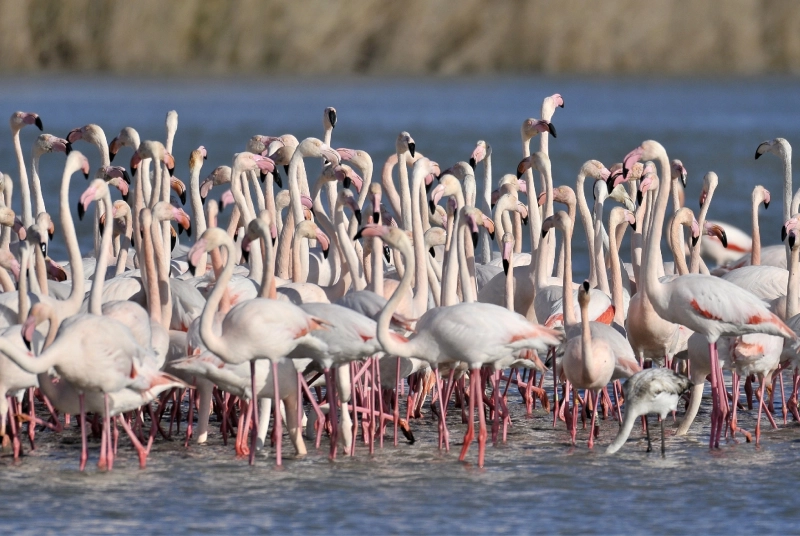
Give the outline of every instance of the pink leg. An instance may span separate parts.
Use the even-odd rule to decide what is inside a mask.
[[[84,471],[88,456],[86,437],[86,419],[84,405],[84,393],[79,394],[80,418],[80,424],[82,444],[82,448],[80,458],[80,465],[79,467],[80,471]]]
[[[779,368],[778,372],[778,376],[780,385],[781,398],[782,406],[782,413],[784,425],[788,424],[787,423],[787,408],[786,403],[784,383],[783,376],[783,369]]]
[[[761,445],[760,444],[761,426],[760,425],[762,410],[763,407],[765,407],[764,399],[765,393],[765,383],[762,377],[761,384],[759,388],[760,394],[759,398],[757,422],[755,431],[756,445],[757,446]]]
[[[550,349],[548,352],[552,360],[553,368],[552,366],[553,377],[554,405],[553,428],[555,428],[558,419],[559,409],[558,385],[557,366],[557,361],[555,353],[555,349]]]
[[[337,445],[338,441],[338,416],[335,389],[335,375],[331,369],[325,369],[326,386],[326,390],[329,406],[328,417],[331,424],[330,444],[330,459],[334,460],[336,456]]]
[[[496,446],[499,433],[500,421],[499,422],[500,414],[500,406],[499,379],[500,371],[496,371],[491,373],[491,380],[493,391],[493,405],[494,405],[492,429],[492,443]]]
[[[273,406],[275,423],[274,424],[275,445],[276,453],[276,466],[282,466],[282,418],[280,410],[280,405],[281,399],[279,393],[278,368],[278,362],[276,361],[272,363],[274,397]],[[258,427],[256,423],[254,427]]]
[[[196,401],[196,388],[189,388],[189,407],[187,421],[187,426],[185,444],[185,448],[188,448],[190,439],[193,433],[193,414],[194,408]]]
[[[29,416],[30,418],[28,426],[28,434],[31,450],[35,450],[35,445],[34,441],[35,437],[35,424],[36,420],[34,399],[34,388],[29,388],[28,392],[29,402]]]
[[[356,387],[357,385],[354,372],[355,363],[350,363],[349,366],[351,389],[352,415],[351,420],[352,420],[351,431],[351,443],[349,455],[352,457],[355,453],[355,448],[357,433],[358,418],[357,413],[357,391]]]
[[[589,437],[588,448],[593,448],[594,443],[595,429],[595,425],[598,407],[599,402],[599,398],[600,392],[598,391],[594,396],[594,404],[591,422],[590,427],[590,432]],[[586,391],[586,396],[587,402],[592,395],[591,391]]]
[[[439,373],[438,366],[434,371],[437,391],[438,399],[439,397],[440,417],[440,433],[444,442],[446,452],[449,452],[449,435],[446,424],[445,415],[445,409],[449,400],[442,399],[441,379]],[[451,370],[451,376],[454,371]]]
[[[113,469],[114,455],[112,445],[112,434],[110,414],[109,408],[108,395],[104,392],[104,428],[107,430],[106,435],[106,453],[108,464],[108,469],[109,471]]]
[[[572,447],[576,445],[577,428],[578,420],[578,414],[580,410],[579,405],[579,397],[577,387],[576,389],[573,385],[572,390],[573,396],[571,416],[572,418],[572,424],[570,432],[571,434],[571,439]],[[566,394],[564,402],[566,405],[568,401]]]
[[[18,459],[21,453],[21,446],[16,419],[16,400],[12,397],[7,397],[8,404],[9,408],[8,412],[9,416],[9,423],[11,431],[13,454],[14,460]]]
[[[258,405],[257,392],[255,382],[255,360],[250,361],[251,383],[251,389],[250,412],[252,415],[252,436],[250,445],[249,460],[249,465],[254,465],[255,461],[256,444],[258,433]],[[246,442],[248,427],[246,427],[241,441]]]
[[[478,377],[481,375],[479,370],[474,369],[470,371],[470,385],[469,408],[469,418],[467,431],[465,435],[461,453],[459,457],[459,461],[464,461],[470,445],[474,437],[474,418],[476,399],[480,397],[478,385]]]
[[[477,387],[476,400],[477,398],[477,409],[479,420],[479,425],[478,444],[479,448],[478,461],[478,467],[484,467],[485,454],[487,435],[487,431],[485,414],[483,402],[483,384],[480,378],[480,374],[478,374],[479,383]],[[495,413],[499,409],[495,406]]]
[[[400,377],[401,363],[401,357],[396,357],[396,378],[394,402],[394,445],[398,446],[398,432],[400,411],[399,406],[400,392],[402,388],[402,381]]]
[[[138,457],[139,457],[140,469],[144,469],[146,466],[147,454],[147,450],[143,446],[131,429],[124,417],[120,415],[118,419],[126,433],[127,433],[132,443],[137,451]]]
[[[712,399],[711,426],[711,430],[709,442],[709,448],[714,448],[714,446],[716,435],[717,421],[719,413],[718,402],[717,373],[716,343],[710,343],[709,346],[710,361],[711,367],[711,382]]]

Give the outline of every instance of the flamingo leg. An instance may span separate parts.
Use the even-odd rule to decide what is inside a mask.
[[[136,450],[139,457],[140,469],[144,469],[146,466],[147,452],[138,439],[123,416],[120,415],[118,418],[123,428],[128,435],[130,439]]]
[[[570,430],[571,436],[571,442],[572,446],[576,446],[577,427],[578,417],[579,407],[578,409],[579,399],[578,390],[574,386],[572,387],[573,399],[572,405],[571,416],[570,414],[572,425]],[[564,404],[566,405],[568,402],[568,395],[569,394],[565,393]]]
[[[755,432],[756,444],[757,448],[760,444],[761,426],[760,424],[761,420],[762,410],[765,406],[764,396],[765,394],[765,383],[762,377],[759,388],[759,395],[758,414],[756,427]]]
[[[195,395],[196,393],[194,388],[189,388],[189,407],[187,419],[187,426],[185,444],[185,448],[188,448],[190,439],[192,437],[193,429],[193,425],[194,415],[193,415],[196,399]]]
[[[494,371],[491,375],[491,381],[493,389],[493,404],[494,406],[493,411],[492,434],[492,442],[494,446],[496,446],[499,432],[500,404],[499,379],[500,371]]]
[[[553,424],[553,428],[555,428],[557,423],[559,411],[558,383],[557,372],[557,361],[554,347],[548,350],[549,357],[552,359],[553,383],[553,387],[554,395],[553,393],[554,403],[553,405],[554,409]]]
[[[600,390],[596,394],[595,392],[594,400],[592,417],[590,427],[590,431],[588,444],[588,448],[592,449],[594,444],[595,430],[595,425],[598,409]],[[591,391],[588,391],[586,395],[587,402],[589,401],[592,395]]]
[[[709,448],[714,448],[714,444],[716,435],[716,430],[718,423],[719,409],[717,375],[717,369],[716,342],[709,344],[709,350],[711,369],[711,384],[712,398],[711,429],[709,443]]]
[[[652,447],[650,433],[650,428],[651,427],[647,426],[646,427],[647,448],[646,452],[648,452],[648,453],[652,451]],[[645,421],[647,421],[647,415],[642,416],[644,417]]]
[[[21,453],[21,446],[18,435],[18,431],[15,414],[15,410],[16,400],[12,397],[7,397],[9,409],[8,411],[9,417],[9,423],[11,430],[13,454],[14,460],[18,459]]]
[[[249,456],[249,464],[254,466],[255,460],[255,455],[257,443],[258,429],[258,408],[257,393],[255,381],[255,360],[250,361],[251,385],[251,397],[250,408],[252,416],[252,422],[253,428]],[[246,429],[243,437],[243,441],[246,441],[247,433]]]
[[[331,424],[330,445],[330,459],[334,460],[336,456],[338,437],[338,416],[335,391],[335,379],[331,369],[327,368],[325,369],[326,387],[326,392],[329,406],[328,417]]]
[[[470,445],[474,437],[474,418],[476,398],[480,396],[479,390],[477,387],[479,382],[478,379],[480,371],[474,369],[470,371],[470,384],[469,407],[469,418],[467,431],[465,435],[461,453],[459,457],[459,461],[464,461]]]
[[[782,413],[784,425],[788,424],[787,423],[787,408],[786,403],[784,383],[783,376],[783,369],[778,369],[778,375],[780,386],[781,397],[782,407]]]
[[[278,361],[273,361],[272,366],[274,394],[273,408],[274,414],[274,428],[276,464],[278,466],[282,466],[282,418],[280,408],[281,399],[279,392],[278,367]]]
[[[357,434],[358,424],[357,401],[357,395],[356,385],[357,387],[354,371],[355,363],[350,363],[349,366],[351,390],[352,414],[352,419],[351,434],[352,438],[349,453],[351,457],[355,455],[355,447]]]
[[[29,402],[29,414],[30,420],[28,426],[28,434],[31,450],[35,450],[35,445],[34,441],[35,437],[35,424],[36,420],[34,399],[34,388],[29,388],[28,392]]]
[[[662,457],[665,457],[666,450],[665,445],[665,435],[664,418],[660,419],[661,437],[661,451]]]
[[[88,456],[86,437],[86,420],[84,404],[84,394],[80,392],[79,396],[80,418],[80,423],[82,446],[80,458],[80,465],[79,467],[80,471],[84,471]]]
[[[112,435],[110,414],[109,407],[108,394],[104,392],[104,428],[106,430],[106,454],[108,466],[108,470],[111,471],[113,467],[114,456],[112,446]]]
[[[477,409],[479,420],[479,425],[478,444],[479,448],[478,461],[478,467],[482,468],[484,465],[485,454],[487,435],[486,418],[484,409],[483,394],[483,383],[480,379],[480,375],[478,373],[478,384],[476,388]],[[495,415],[497,415],[498,408],[495,406]],[[478,368],[477,373],[481,372]]]
[[[395,385],[394,408],[394,446],[398,446],[398,431],[400,414],[399,405],[400,392],[402,388],[401,377],[400,379],[401,361],[401,357],[396,357],[396,381]]]

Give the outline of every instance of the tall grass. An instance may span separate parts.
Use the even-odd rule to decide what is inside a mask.
[[[462,0],[237,0],[0,0],[0,70],[7,72],[44,71],[96,71],[151,74],[171,73],[336,74],[434,74],[507,73],[746,74],[800,72],[800,2],[785,0]]]

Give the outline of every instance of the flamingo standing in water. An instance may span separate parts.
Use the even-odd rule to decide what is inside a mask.
[[[661,436],[661,453],[665,456],[665,437],[664,422],[668,413],[677,410],[678,401],[682,395],[692,388],[693,384],[687,377],[678,374],[667,368],[654,367],[649,369],[642,370],[629,378],[624,385],[625,414],[621,429],[616,437],[608,447],[605,453],[612,454],[618,451],[625,443],[638,417],[652,413],[658,414],[660,418]],[[648,446],[647,452],[651,452],[651,446],[649,426],[646,426]]]
[[[659,190],[643,268],[647,274],[643,288],[658,315],[668,321],[683,325],[706,336],[711,357],[712,409],[712,431],[708,447],[718,446],[727,410],[723,409],[724,385],[716,347],[717,340],[724,335],[735,336],[751,333],[766,333],[794,340],[796,335],[781,319],[770,311],[763,302],[750,293],[733,284],[712,276],[696,274],[688,274],[663,283],[658,279],[657,266],[665,214],[670,194],[670,181],[664,180]],[[655,141],[647,140],[627,155],[623,162],[623,176],[627,176],[633,164],[641,160],[658,160],[662,178],[670,174],[670,162],[663,146]]]
[[[200,333],[203,342],[209,350],[231,365],[250,361],[251,371],[251,392],[257,393],[255,382],[255,359],[270,359],[273,368],[276,451],[276,463],[281,466],[281,422],[278,380],[278,363],[300,344],[324,350],[326,345],[310,335],[311,331],[322,328],[323,323],[291,303],[263,298],[257,298],[238,304],[229,311],[222,323],[221,336],[214,332],[213,321],[227,284],[232,275],[234,267],[234,244],[225,231],[218,228],[209,228],[190,250],[187,256],[191,271],[205,254],[218,247],[226,249],[227,257],[223,271],[207,301],[200,320]],[[254,432],[250,454],[250,464],[254,463],[256,436]],[[258,422],[256,405],[252,403],[253,423]]]
[[[483,468],[487,433],[481,388],[480,369],[482,365],[492,363],[526,349],[542,352],[560,343],[560,336],[557,332],[527,321],[523,316],[496,305],[473,302],[430,309],[417,321],[415,334],[410,340],[389,329],[391,319],[400,302],[411,287],[413,272],[407,268],[400,283],[378,318],[377,337],[387,354],[410,358],[415,357],[434,364],[456,360],[466,362],[470,369],[470,420],[459,460],[463,461],[474,436],[474,416],[476,402],[480,424],[478,465]],[[400,229],[371,224],[362,229],[361,236],[377,236],[401,254],[407,267],[413,265],[414,254],[407,235]],[[437,378],[437,387],[441,401],[441,385]],[[480,332],[480,337],[471,336]]]

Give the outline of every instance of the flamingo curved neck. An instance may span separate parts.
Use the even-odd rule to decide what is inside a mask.
[[[594,224],[592,218],[588,205],[585,194],[584,184],[586,175],[582,168],[576,179],[576,191],[578,211],[579,211],[584,229],[586,234],[587,246],[590,252],[594,252],[595,248]],[[589,268],[590,272],[589,277],[590,285],[594,287],[597,283],[597,274],[594,262],[589,262]]]
[[[113,209],[110,194],[106,188],[105,194],[97,201],[103,203],[107,217],[107,223],[104,227],[101,242],[100,255],[96,260],[96,265],[93,283],[90,295],[89,308],[89,313],[97,315],[102,315],[102,295],[108,263],[113,230]]]
[[[218,309],[220,302],[230,280],[234,269],[234,249],[231,241],[225,241],[219,246],[226,250],[226,259],[224,267],[208,299],[201,315],[200,324],[200,333],[202,341],[211,352],[223,358],[229,354],[229,350],[224,338],[215,334],[213,328],[214,317]]]
[[[430,171],[430,161],[426,158],[421,158],[413,165],[411,191],[411,226],[413,239],[415,278],[415,285],[412,304],[414,311],[419,315],[428,308],[429,286],[422,214],[427,209],[422,205],[420,193],[423,189],[423,179]]]
[[[661,259],[660,244],[662,237],[664,219],[670,192],[670,180],[662,180],[660,184],[654,210],[652,223],[645,253],[644,270],[647,274],[644,288],[650,301],[660,309],[666,308],[663,302],[663,286],[658,279],[658,267],[656,263],[660,263]],[[657,152],[661,176],[666,177],[670,172],[670,166],[666,151],[660,146]]]
[[[72,279],[72,285],[68,299],[61,302],[60,311],[62,319],[76,314],[80,309],[85,296],[85,283],[83,262],[77,239],[69,202],[69,188],[72,174],[77,171],[76,167],[66,166],[62,178],[60,193],[60,223],[66,244]]]
[[[35,149],[33,150],[31,183],[32,193],[34,200],[34,211],[33,216],[37,216],[41,213],[46,212],[38,170],[39,170],[39,161],[42,153]]]
[[[615,316],[614,321],[620,326],[624,326],[625,321],[624,308],[624,299],[622,287],[621,265],[619,255],[619,244],[627,226],[627,222],[613,222],[617,224],[612,227],[610,222],[609,244],[612,278],[612,299],[615,310]],[[617,237],[617,229],[622,230]]]
[[[15,152],[17,157],[20,180],[20,193],[22,208],[22,219],[23,225],[27,228],[34,223],[31,210],[30,189],[29,181],[25,164],[19,136],[19,130],[13,131],[13,140]]]
[[[387,355],[393,355],[401,357],[424,357],[415,355],[414,348],[416,339],[406,342],[400,342],[389,329],[389,326],[393,316],[403,298],[410,291],[412,274],[411,270],[406,270],[399,284],[386,304],[378,318],[376,332],[379,341]],[[402,245],[394,251],[401,255],[407,264],[414,261],[413,256],[413,250],[406,245]]]
[[[752,231],[751,262],[751,266],[758,266],[761,262],[761,246],[759,222],[758,210],[759,202],[754,196],[751,215]]]

